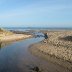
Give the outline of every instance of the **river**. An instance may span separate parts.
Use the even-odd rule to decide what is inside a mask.
[[[45,38],[41,37],[35,37],[37,38],[32,38],[19,41],[5,44],[6,43],[2,43],[0,46],[1,46],[0,51],[0,72],[37,72],[30,69],[36,66],[39,67],[39,68],[41,72],[68,72],[70,71],[66,70],[63,68],[56,64],[54,64],[45,60],[35,56],[30,53],[28,49],[30,45],[34,44],[43,40]]]

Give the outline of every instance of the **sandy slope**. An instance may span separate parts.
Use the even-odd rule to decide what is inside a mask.
[[[47,31],[48,36],[49,38],[48,39],[34,45],[30,48],[30,51],[34,54],[38,56],[40,56],[49,60],[48,55],[58,58],[58,62],[57,60],[53,60],[53,61],[58,63],[59,64],[68,68],[71,70],[72,70],[72,41],[69,39],[65,39],[68,38],[70,37],[68,36],[72,36],[72,31]],[[59,62],[60,59],[64,60],[63,62]],[[67,62],[64,63],[64,61],[67,61]],[[40,55],[38,55],[39,52]]]
[[[2,42],[8,41],[12,41],[19,40],[31,37],[31,35],[18,34],[11,34],[13,35],[2,36],[0,40]]]

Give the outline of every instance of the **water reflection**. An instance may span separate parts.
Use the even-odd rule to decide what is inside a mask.
[[[34,38],[43,37],[44,37],[44,34],[40,32],[32,32],[31,34],[35,35],[34,36]],[[4,47],[13,43],[14,42],[0,42],[0,49]]]
[[[41,60],[38,62],[37,57],[36,57],[32,55],[31,54],[28,50],[28,48],[31,44],[36,43],[43,40],[42,36],[41,38],[32,38],[24,40],[22,40],[18,42],[14,42],[13,44],[13,41],[11,45],[11,43],[0,43],[1,48],[0,53],[0,72],[30,72],[32,70],[33,71],[37,71],[34,69],[37,69],[38,65],[36,64],[39,64]],[[31,67],[31,65],[34,65],[34,67]],[[31,68],[28,67],[29,65],[30,67]]]
[[[1,49],[2,48],[12,43],[13,42],[0,42],[0,51]]]
[[[6,42],[0,43],[0,50],[1,48],[0,55],[0,72],[61,72],[59,71],[63,72],[70,72],[68,70],[66,71],[65,68],[62,67],[58,65],[51,62],[48,62],[31,54],[28,49],[30,45],[37,43],[43,40],[45,38],[41,37],[35,37],[37,38],[32,38],[28,39],[13,43],[14,42],[8,42],[4,43]],[[38,36],[38,33],[36,33],[34,34]],[[8,45],[10,46],[7,46]]]

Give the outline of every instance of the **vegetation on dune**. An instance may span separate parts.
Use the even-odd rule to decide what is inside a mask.
[[[72,36],[67,36],[59,39],[67,41],[72,41]]]
[[[1,28],[0,29],[0,34],[13,34],[13,33],[5,29]]]
[[[14,34],[13,33],[2,28],[0,28],[0,39],[5,36],[10,35]]]

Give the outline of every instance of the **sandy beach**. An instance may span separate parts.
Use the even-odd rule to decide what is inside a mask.
[[[31,35],[18,34],[12,34],[14,35],[10,35],[1,37],[0,42],[4,42],[11,41],[15,41],[25,39],[31,37]]]
[[[48,38],[48,39],[43,41],[30,46],[30,49],[29,49],[31,53],[37,56],[45,59],[50,61],[54,63],[56,63],[72,71],[72,31],[67,30],[67,31],[62,30],[60,31],[42,31],[44,32],[42,33],[47,32]]]
[[[20,40],[32,37],[32,35],[24,34],[17,34],[6,30],[2,30],[1,32],[0,30],[0,42],[3,42],[14,41]]]

